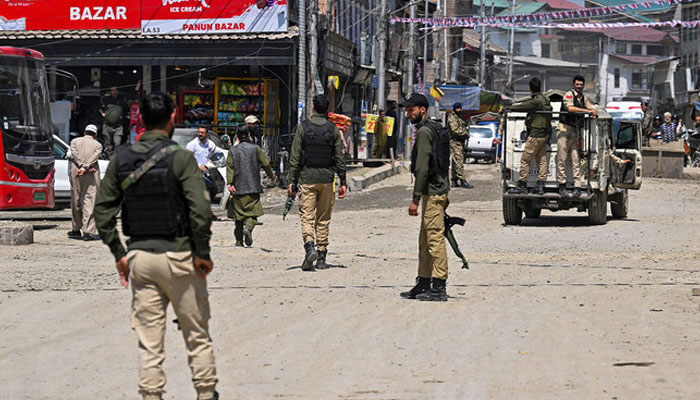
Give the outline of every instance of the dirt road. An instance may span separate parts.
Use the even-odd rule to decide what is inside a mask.
[[[691,296],[691,287],[700,287],[700,263],[697,250],[700,240],[700,185],[697,181],[645,180],[642,191],[632,193],[629,220],[610,220],[606,226],[587,226],[585,213],[543,213],[543,217],[513,228],[502,226],[498,174],[494,166],[467,165],[475,190],[452,190],[450,213],[468,218],[467,226],[454,230],[472,269],[464,271],[450,251],[449,302],[434,305],[401,299],[398,293],[412,285],[416,270],[418,219],[407,216],[411,176],[403,173],[338,203],[331,227],[330,270],[309,273],[301,272],[302,247],[297,210],[281,221],[281,192],[275,191],[266,199],[268,213],[256,231],[253,249],[233,248],[232,221],[215,221],[212,245],[215,270],[209,279],[213,332],[222,399],[683,399],[700,398],[700,297]],[[130,292],[119,288],[112,258],[103,244],[65,240],[69,221],[36,222],[35,245],[0,249],[3,265],[0,275],[0,399],[137,399],[137,342],[129,324]],[[167,399],[194,399],[183,343],[175,325],[169,322],[166,347]]]

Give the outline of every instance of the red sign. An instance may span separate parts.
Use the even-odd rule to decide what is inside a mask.
[[[90,29],[138,29],[140,25],[140,0],[7,0],[0,5],[0,24],[0,30],[67,30]]]
[[[143,34],[182,34],[272,32],[287,31],[287,0],[142,0],[141,30]]]

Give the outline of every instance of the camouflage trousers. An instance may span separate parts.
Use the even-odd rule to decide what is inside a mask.
[[[452,178],[466,180],[464,173],[464,145],[462,141],[454,140],[450,140],[451,163],[452,165]]]

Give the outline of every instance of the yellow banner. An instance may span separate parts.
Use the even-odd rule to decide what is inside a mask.
[[[365,126],[365,133],[374,133],[376,122],[379,116],[374,114],[367,114]],[[393,117],[389,117],[385,116],[384,118],[387,129],[387,136],[393,136],[393,131],[395,123],[395,119]]]

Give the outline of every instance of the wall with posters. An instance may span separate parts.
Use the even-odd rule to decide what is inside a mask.
[[[140,29],[140,0],[12,0],[0,2],[0,30],[67,30],[90,29]]]
[[[141,30],[143,34],[190,34],[223,33],[274,32],[287,32],[288,22],[287,0],[230,0],[226,1],[204,0],[142,0]]]

